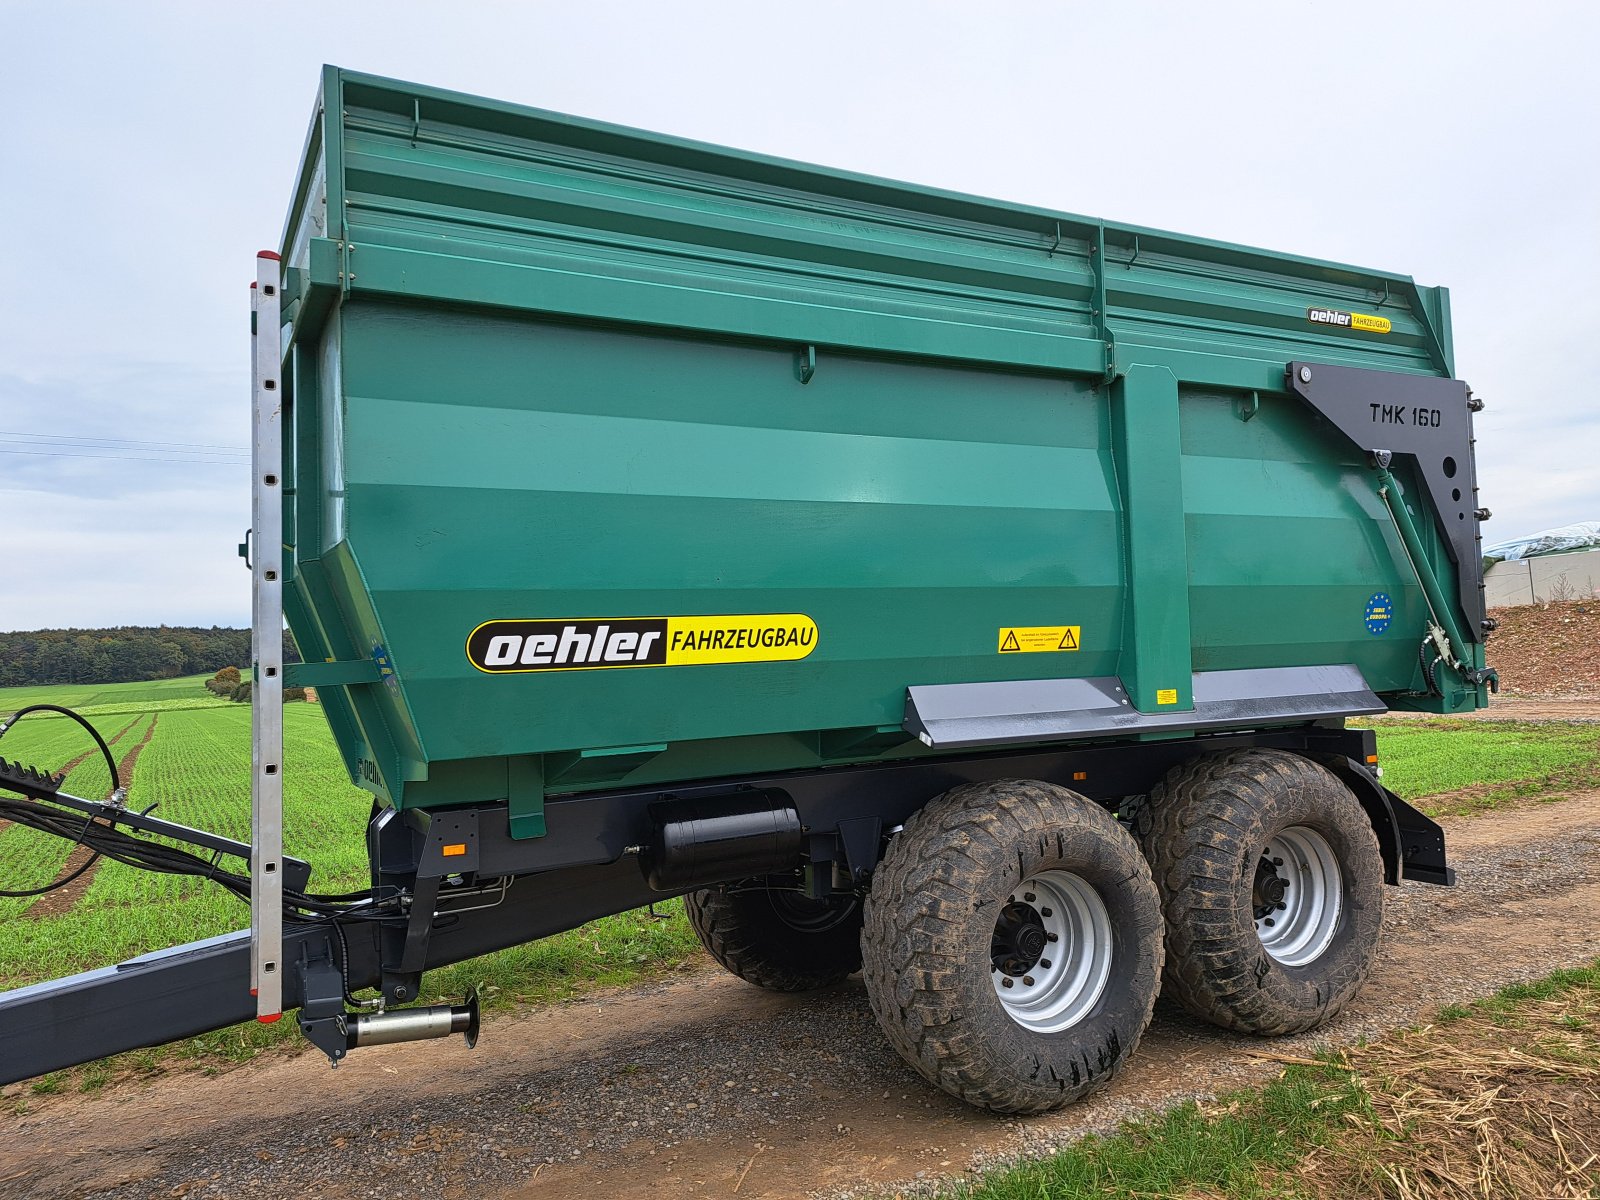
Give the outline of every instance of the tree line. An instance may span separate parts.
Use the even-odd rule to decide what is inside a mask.
[[[249,667],[251,659],[251,630],[221,627],[124,626],[104,629],[70,629],[0,632],[0,686],[131,682],[217,672],[221,667]],[[285,660],[300,661],[290,637],[285,633]]]

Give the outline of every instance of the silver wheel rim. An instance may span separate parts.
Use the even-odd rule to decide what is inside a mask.
[[[1331,943],[1342,909],[1342,880],[1336,856],[1326,838],[1310,827],[1294,826],[1282,830],[1264,846],[1251,899],[1256,931],[1264,949],[1274,960],[1286,966],[1302,966],[1318,959]]]
[[[1113,949],[1112,925],[1104,902],[1090,884],[1071,872],[1051,869],[1026,878],[1007,898],[991,939],[991,981],[1003,1008],[1015,1023],[1038,1033],[1057,1033],[1080,1023],[1099,1002],[1109,978]]]

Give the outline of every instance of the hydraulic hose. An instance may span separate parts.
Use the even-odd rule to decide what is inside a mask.
[[[87,731],[101,753],[107,767],[112,786],[111,796],[114,803],[120,804],[125,797],[118,766],[103,736],[83,716],[68,708],[50,703],[42,703],[27,706],[15,712],[0,725],[1,738],[23,717],[35,712],[48,711],[68,717]],[[69,875],[36,888],[16,890],[0,888],[0,898],[33,898],[67,886],[93,867],[102,855],[94,850],[90,858]],[[83,845],[93,818],[85,818],[83,829],[72,839],[76,845]]]

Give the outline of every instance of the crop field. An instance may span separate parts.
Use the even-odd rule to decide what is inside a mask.
[[[208,676],[204,674],[132,683],[102,684],[75,684],[0,688],[0,717],[34,703],[52,703],[81,710],[143,706],[147,708],[170,703],[213,702],[217,699],[205,691],[203,685]]]

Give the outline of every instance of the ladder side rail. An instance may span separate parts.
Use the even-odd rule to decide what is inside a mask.
[[[251,700],[252,741],[251,982],[259,1022],[277,1021],[283,1010],[283,820],[282,787],[283,739],[282,712],[283,671],[282,528],[282,416],[279,267],[278,255],[264,250],[257,257],[257,277],[252,292],[252,524],[255,552],[252,567],[253,682]]]

